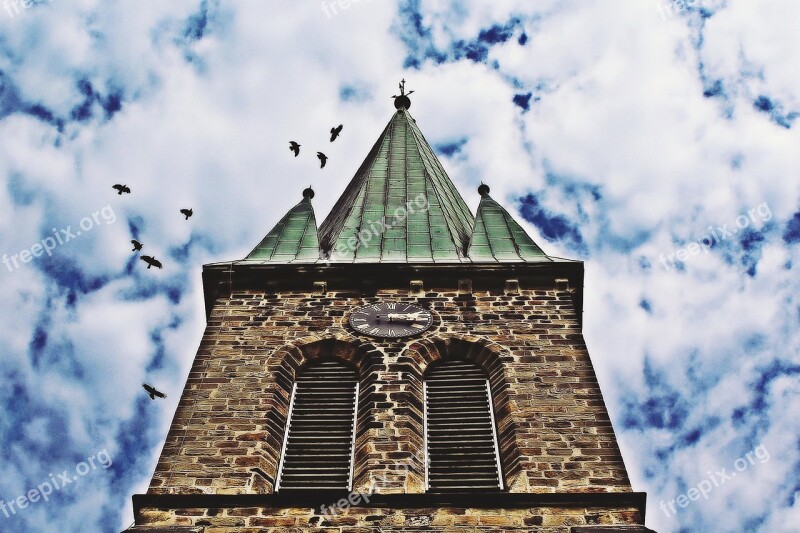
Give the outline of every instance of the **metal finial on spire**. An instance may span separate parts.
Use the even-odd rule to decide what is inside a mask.
[[[402,79],[400,83],[399,82],[400,95],[393,95],[392,98],[395,99],[394,105],[398,110],[410,108],[411,102],[407,96],[415,92],[413,90],[406,93],[405,90],[405,79]]]
[[[304,199],[312,199],[316,195],[310,185],[309,187],[304,190],[302,194]]]

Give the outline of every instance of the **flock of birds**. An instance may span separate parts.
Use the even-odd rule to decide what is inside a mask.
[[[164,399],[166,395],[147,383],[143,383],[142,386],[152,401],[157,398]],[[162,263],[152,256],[146,255],[141,255],[140,259],[147,264],[147,269],[154,267],[161,269],[163,267]],[[334,142],[340,135],[343,129],[343,125],[341,124],[330,129],[330,143]],[[126,184],[115,184],[112,188],[116,190],[118,195],[127,194],[131,194],[131,190]],[[301,145],[295,141],[290,141],[290,151],[294,152],[294,157],[299,157]],[[320,162],[320,168],[325,168],[328,158],[323,152],[317,152],[316,155]],[[144,246],[140,241],[134,239],[130,241],[133,246],[132,252],[140,252]],[[184,215],[187,221],[193,214],[193,209],[189,208],[180,209],[180,213]],[[400,85],[401,96],[407,95],[404,90],[405,80],[403,80]],[[411,90],[408,94],[414,93]],[[396,95],[391,98],[398,98]]]
[[[341,125],[331,128],[330,133],[330,142],[334,142],[339,136],[343,128],[343,124],[339,124]],[[300,152],[301,145],[294,141],[290,141],[290,146],[289,150],[293,152],[295,157],[299,156]],[[320,168],[325,168],[328,158],[323,152],[317,152],[317,157],[320,161]]]
[[[162,263],[152,256],[147,255],[143,255],[139,258],[148,265],[147,269],[154,267],[161,269],[163,267]],[[116,184],[111,187],[116,190],[118,195],[126,194],[130,194],[131,192],[130,188],[126,185],[120,184]],[[130,241],[134,247],[132,251],[137,252],[141,251],[144,245],[139,240],[134,239]],[[180,209],[180,213],[184,215],[187,221],[193,214],[193,208],[184,208]]]
[[[147,269],[154,267],[161,269],[163,267],[162,263],[153,256],[145,255],[141,255],[139,259],[147,264]],[[166,394],[159,391],[149,384],[143,383],[142,386],[152,400],[159,398],[166,398]],[[127,194],[131,194],[131,189],[125,184],[116,184],[111,187],[116,190],[118,195]],[[144,246],[141,242],[136,239],[132,239],[131,243],[133,246],[132,252],[140,252]],[[179,211],[184,216],[187,221],[193,214],[193,208],[184,208]]]
[[[143,383],[142,386],[149,396],[152,401],[158,398],[166,398],[166,395],[147,383]],[[154,267],[161,269],[163,267],[162,263],[152,256],[146,255],[141,255],[140,259],[147,264],[147,269]],[[116,190],[118,195],[127,194],[131,194],[131,190],[126,184],[115,184],[112,188]],[[330,129],[330,142],[334,142],[342,132],[343,124]],[[290,149],[294,154],[295,157],[299,156],[301,145],[294,141],[290,141]],[[320,168],[324,168],[327,162],[328,158],[323,152],[317,152],[317,157],[320,161]],[[136,239],[132,239],[133,252],[139,252],[143,249],[144,245]],[[180,213],[184,215],[187,221],[193,214],[193,209],[189,208],[180,209]]]

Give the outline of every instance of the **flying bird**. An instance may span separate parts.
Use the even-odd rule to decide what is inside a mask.
[[[191,217],[193,213],[193,209],[180,209],[180,211],[184,216],[185,214],[186,220],[188,220],[190,216]]]
[[[154,266],[160,269],[162,268],[162,263],[153,257],[151,256],[143,255],[139,258],[143,261],[148,264],[147,270]]]
[[[344,126],[340,124],[339,126],[331,129],[330,132],[331,133],[330,142],[334,142],[340,134]]]
[[[132,243],[134,247],[132,251],[141,251],[143,247],[143,244],[137,240],[135,239],[134,239],[130,241]]]
[[[153,387],[145,383],[142,384],[142,385],[149,395],[151,399],[155,399],[156,397],[161,398],[166,398],[167,396]]]
[[[324,168],[326,164],[328,158],[325,154],[321,152],[317,152],[317,156],[320,160],[321,164],[320,168]]]
[[[123,195],[121,194],[126,193],[130,194],[131,192],[130,188],[126,185],[116,184],[111,187],[116,190],[117,190],[118,194],[119,195]]]
[[[293,151],[296,158],[299,154],[300,150],[300,145],[294,141],[290,141],[290,151]]]

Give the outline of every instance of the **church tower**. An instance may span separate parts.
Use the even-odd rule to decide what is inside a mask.
[[[207,326],[148,491],[133,497],[135,525],[127,531],[166,532],[349,531],[500,531],[557,533],[644,532],[645,493],[633,493],[581,331],[583,262],[549,257],[481,184],[478,213],[472,214],[409,112],[411,101],[402,89],[393,116],[327,217],[318,228],[310,188],[244,260],[204,265],[203,274]]]

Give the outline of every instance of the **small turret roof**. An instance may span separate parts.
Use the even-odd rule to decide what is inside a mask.
[[[294,262],[316,262],[319,258],[319,242],[315,216],[311,201],[314,195],[313,189],[309,188],[303,192],[303,200],[293,207],[276,225],[267,235],[248,255],[245,260],[291,263]]]
[[[490,188],[483,183],[479,188],[482,197],[478,209],[468,251],[469,258],[474,262],[487,262],[550,261],[550,259],[503,207],[489,196]]]

